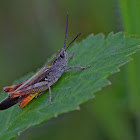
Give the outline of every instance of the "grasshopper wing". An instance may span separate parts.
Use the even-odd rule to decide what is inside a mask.
[[[52,68],[52,66],[47,67],[47,66],[42,67],[39,71],[35,73],[33,76],[23,83],[20,87],[15,90],[15,91],[17,91],[26,87],[30,86],[31,85],[35,82],[36,84],[38,78],[42,77],[42,75],[44,75],[44,73],[45,73]],[[36,81],[36,82],[35,81]]]

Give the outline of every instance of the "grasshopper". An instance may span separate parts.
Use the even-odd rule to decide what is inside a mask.
[[[51,105],[52,103],[52,97],[51,90],[51,86],[55,84],[64,72],[66,72],[71,69],[76,68],[81,69],[85,69],[91,66],[89,66],[89,65],[85,67],[73,66],[67,67],[68,62],[68,58],[72,57],[73,56],[73,52],[69,57],[66,51],[69,47],[76,39],[81,33],[78,34],[70,43],[66,48],[66,42],[68,23],[68,14],[67,12],[66,26],[65,35],[64,46],[65,47],[60,50],[58,50],[58,52],[53,60],[46,65],[44,66],[38,71],[32,77],[27,80],[22,82],[15,85],[9,86],[4,87],[3,90],[6,92],[8,92],[8,97],[4,99],[4,100],[0,102],[0,110],[4,110],[16,104],[17,102],[19,105],[19,107],[25,107],[33,98],[38,96],[42,94],[47,90],[49,90],[49,99]]]

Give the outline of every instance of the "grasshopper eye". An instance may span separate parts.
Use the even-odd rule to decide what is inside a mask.
[[[64,58],[64,54],[60,54],[60,57],[63,58]]]

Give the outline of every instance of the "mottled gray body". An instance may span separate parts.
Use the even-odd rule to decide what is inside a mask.
[[[60,50],[53,61],[51,63],[49,67],[48,65],[43,67],[34,75],[15,91],[14,92],[10,92],[8,93],[9,97],[14,97],[23,96],[23,95],[39,93],[37,96],[41,94],[48,89],[49,89],[50,97],[50,103],[52,103],[51,100],[51,89],[50,87],[57,82],[57,80],[61,77],[62,73],[69,70],[70,69],[74,68],[85,69],[89,67],[90,66],[84,67],[79,67],[75,66],[67,67],[68,61],[68,55],[65,49],[64,48]]]
[[[48,65],[43,67],[34,75],[29,79],[23,83],[23,85],[19,87],[16,91],[18,92],[18,94],[22,95],[29,94],[38,93],[46,91],[51,86],[56,83],[59,78],[60,78],[62,74],[67,68],[68,61],[68,57],[67,53],[65,49],[61,49],[58,53],[55,58],[51,63],[49,67]],[[15,94],[15,92],[11,92],[11,94],[9,91],[9,96],[12,96],[10,95]],[[17,91],[21,90],[20,91],[20,92]]]
[[[0,110],[3,110],[8,108],[12,106],[22,100],[24,100],[24,97],[27,97],[27,95],[37,96],[43,93],[48,89],[49,89],[50,101],[50,103],[52,103],[51,98],[51,86],[56,83],[63,73],[73,68],[85,69],[91,66],[82,67],[74,66],[67,67],[68,62],[68,58],[73,56],[72,53],[69,57],[66,51],[68,48],[75,40],[81,33],[78,34],[66,48],[66,41],[68,22],[68,14],[67,12],[66,29],[64,45],[64,49],[63,47],[60,51],[59,50],[55,58],[47,65],[43,67],[29,79],[23,82],[16,85],[4,87],[4,89],[6,92],[11,91],[8,93],[8,97],[6,98],[1,102],[0,103]],[[12,91],[14,92],[11,92]],[[30,103],[30,100],[29,101]]]
[[[45,76],[46,76],[45,79],[46,82],[47,80],[50,84],[51,85],[55,83],[61,76],[62,74],[65,70],[67,66],[68,62],[68,57],[67,53],[65,49],[62,49],[58,55],[57,57],[56,55],[56,58],[51,65],[49,70],[47,72]]]

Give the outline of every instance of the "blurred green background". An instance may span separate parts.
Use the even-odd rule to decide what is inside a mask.
[[[139,23],[132,25],[138,19],[133,16],[140,13],[136,9],[140,3],[136,3],[137,0],[134,1],[134,6],[132,0],[120,1],[121,7],[118,0],[86,0],[88,1],[71,0],[67,1],[63,0],[33,0],[35,1],[28,0],[20,1],[18,0],[8,1],[0,1],[0,47],[0,90],[4,86],[10,85],[15,80],[23,76],[32,71],[35,71],[42,66],[51,55],[57,52],[57,50],[63,47],[64,39],[66,16],[67,10],[69,13],[69,21],[67,42],[70,42],[80,31],[82,34],[77,41],[81,40],[91,33],[97,34],[101,32],[106,35],[111,31],[116,32],[125,30],[129,33],[140,34]],[[112,82],[111,86],[105,88],[96,94],[96,98],[82,105],[80,111],[74,111],[66,114],[60,115],[56,118],[54,118],[38,126],[35,126],[27,129],[16,138],[16,140],[44,140],[48,139],[55,140],[69,140],[73,139],[86,140],[122,140],[126,139],[129,140],[140,139],[140,98],[138,86],[140,80],[138,74],[140,66],[138,62],[140,53],[135,56],[135,60],[128,65],[121,68],[121,72],[114,75],[109,78]],[[136,29],[134,29],[126,25],[131,25]],[[133,23],[131,24],[131,20],[133,17]],[[123,27],[123,22],[124,24],[124,30]]]

